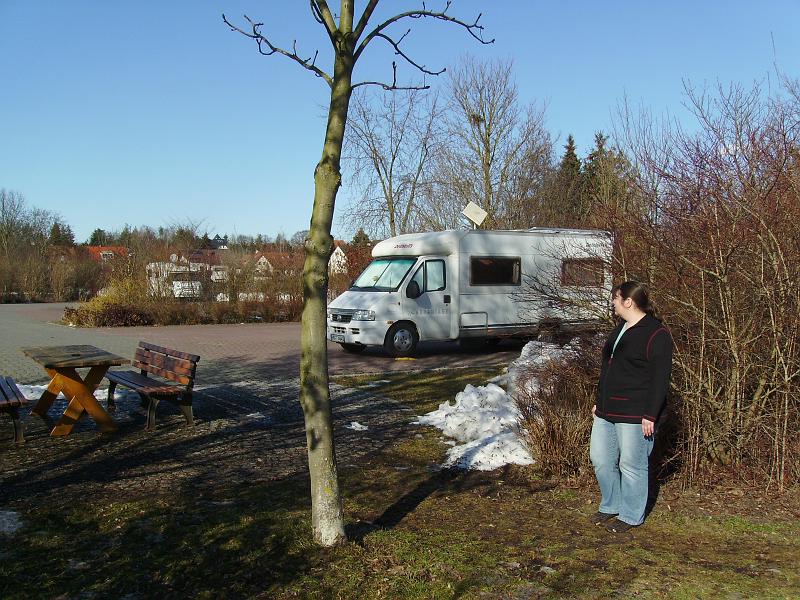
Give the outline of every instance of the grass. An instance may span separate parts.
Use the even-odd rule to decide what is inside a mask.
[[[504,369],[497,367],[480,369],[470,368],[440,369],[423,373],[415,372],[394,373],[382,375],[373,375],[338,376],[333,378],[333,382],[347,388],[368,388],[377,393],[398,400],[419,414],[436,410],[442,402],[453,400],[458,392],[462,391],[468,384],[483,385],[490,379],[501,374]]]
[[[645,526],[618,538],[585,521],[595,509],[597,491],[592,481],[563,483],[542,480],[532,468],[508,468],[490,473],[457,473],[435,469],[446,449],[436,431],[421,428],[418,433],[359,463],[340,467],[349,542],[337,548],[317,548],[311,540],[306,478],[296,477],[266,484],[226,485],[177,496],[102,503],[89,497],[15,506],[28,525],[8,543],[0,544],[0,597],[6,599],[59,598],[352,598],[365,599],[622,597],[663,598],[788,598],[800,596],[800,574],[797,569],[800,544],[796,494],[787,499],[789,511],[749,513],[756,503],[731,503],[666,487]],[[435,408],[469,383],[482,384],[493,371],[466,371],[336,379],[340,385],[363,386],[405,402],[419,413]]]

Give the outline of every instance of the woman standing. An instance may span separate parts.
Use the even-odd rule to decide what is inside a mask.
[[[602,496],[598,511],[591,517],[595,525],[605,524],[608,531],[616,533],[624,532],[643,523],[648,494],[649,456],[653,447],[655,425],[665,405],[671,371],[673,342],[668,329],[655,317],[646,286],[636,281],[626,281],[612,289],[612,300],[615,313],[622,321],[610,334],[603,348],[601,373],[598,386],[596,403],[592,410],[594,417],[590,445],[590,455]]]

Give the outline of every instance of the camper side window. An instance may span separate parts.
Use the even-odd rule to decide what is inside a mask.
[[[602,261],[598,259],[564,259],[561,265],[561,285],[573,287],[602,287],[604,279],[604,266]]]
[[[425,291],[427,292],[444,290],[446,286],[445,265],[444,261],[440,260],[431,260],[425,262],[426,274]]]
[[[426,292],[440,291],[446,289],[446,277],[444,260],[429,260],[419,267],[413,276],[412,280],[417,282],[421,291]]]
[[[519,285],[521,277],[521,259],[518,257],[470,257],[470,285],[476,286],[487,285]]]

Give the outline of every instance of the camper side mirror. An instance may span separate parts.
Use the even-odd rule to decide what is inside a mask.
[[[408,285],[406,289],[406,296],[411,299],[415,299],[421,296],[422,292],[421,292],[419,284],[415,281],[412,280]]]

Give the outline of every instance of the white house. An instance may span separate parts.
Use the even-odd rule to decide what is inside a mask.
[[[346,274],[348,271],[348,262],[347,257],[339,243],[335,241],[335,247],[330,258],[328,267],[331,274]]]

